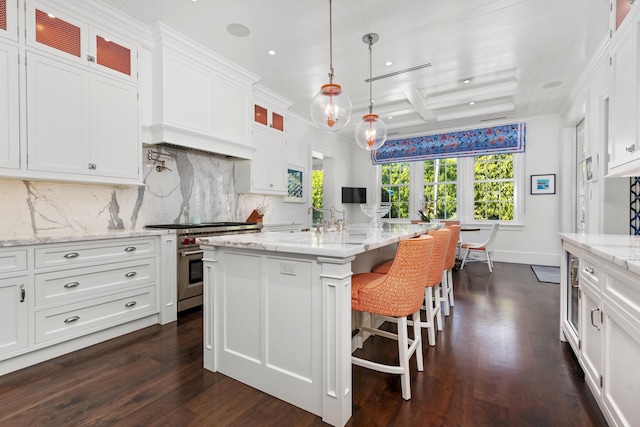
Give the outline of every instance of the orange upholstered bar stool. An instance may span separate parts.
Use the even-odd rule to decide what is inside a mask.
[[[358,311],[358,322],[359,334],[366,332],[398,340],[399,365],[387,365],[352,356],[352,364],[383,372],[401,375],[402,397],[406,400],[411,399],[409,360],[415,352],[418,370],[423,371],[422,343],[420,326],[420,309],[422,305],[424,284],[427,277],[427,265],[422,261],[429,258],[433,249],[434,239],[428,236],[421,236],[421,238],[404,240],[399,243],[396,256],[388,274],[364,273],[352,275],[352,309]],[[366,312],[396,318],[398,335],[370,327],[363,327],[361,312]],[[408,315],[413,318],[413,339],[408,338]]]
[[[435,346],[436,327],[440,332],[442,330],[441,295],[437,287],[440,283],[442,279],[444,266],[447,254],[451,232],[448,228],[442,229],[429,231],[428,235],[434,237],[434,246],[431,256],[422,260],[427,266],[428,270],[427,277],[424,283],[424,304],[422,308],[425,312],[426,320],[420,320],[420,327],[427,329],[429,344],[431,346]],[[373,267],[372,272],[385,274],[394,260],[387,260]]]
[[[442,275],[439,292],[444,305],[444,314],[448,317],[450,314],[450,307],[454,306],[453,283],[453,278],[452,271],[455,264],[457,251],[460,237],[460,225],[448,225],[445,227],[451,231],[451,233],[446,258]]]

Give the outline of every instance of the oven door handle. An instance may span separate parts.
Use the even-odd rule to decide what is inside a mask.
[[[203,250],[198,250],[196,251],[188,251],[180,252],[180,256],[183,257],[191,256],[194,255],[203,254]]]

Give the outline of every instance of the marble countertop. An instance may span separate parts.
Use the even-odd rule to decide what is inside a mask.
[[[602,234],[588,234],[566,233],[559,233],[562,239],[578,247],[583,250],[586,250],[603,259],[630,271],[636,274],[640,274],[640,236],[628,235]]]
[[[313,231],[292,233],[286,232],[277,232],[231,235],[210,237],[198,239],[203,249],[210,247],[234,247],[270,251],[284,253],[295,253],[312,255],[344,258],[389,245],[404,239],[418,236],[425,233],[428,229],[438,227],[435,225],[386,224],[381,233],[374,233],[369,230],[367,225],[354,224],[345,232],[331,232],[318,234]]]
[[[175,230],[144,229],[122,230],[118,230],[100,229],[102,230],[62,231],[54,231],[46,233],[40,232],[36,235],[30,234],[24,234],[6,235],[0,236],[0,247],[10,247],[51,243],[58,243],[82,241],[108,239],[152,236],[170,234],[175,234]]]

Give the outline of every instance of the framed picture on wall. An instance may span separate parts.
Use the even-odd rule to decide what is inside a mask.
[[[555,186],[556,174],[548,174],[546,175],[531,175],[531,187],[530,192],[532,195],[549,194],[555,194],[556,190],[555,191],[556,185]]]
[[[306,201],[304,188],[305,170],[299,166],[289,165],[287,169],[287,195],[283,201],[294,203],[303,203]]]

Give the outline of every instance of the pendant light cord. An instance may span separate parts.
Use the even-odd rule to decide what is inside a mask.
[[[370,97],[369,101],[369,114],[372,114],[373,101],[372,96],[372,84],[371,80],[372,74],[372,43],[373,45],[372,37],[373,36],[369,35],[369,44],[368,42],[369,48],[369,93]]]
[[[334,71],[332,60],[332,0],[329,0],[329,11],[330,33],[330,37],[329,35],[330,43],[330,71],[328,75],[329,77],[330,83],[333,83]]]

